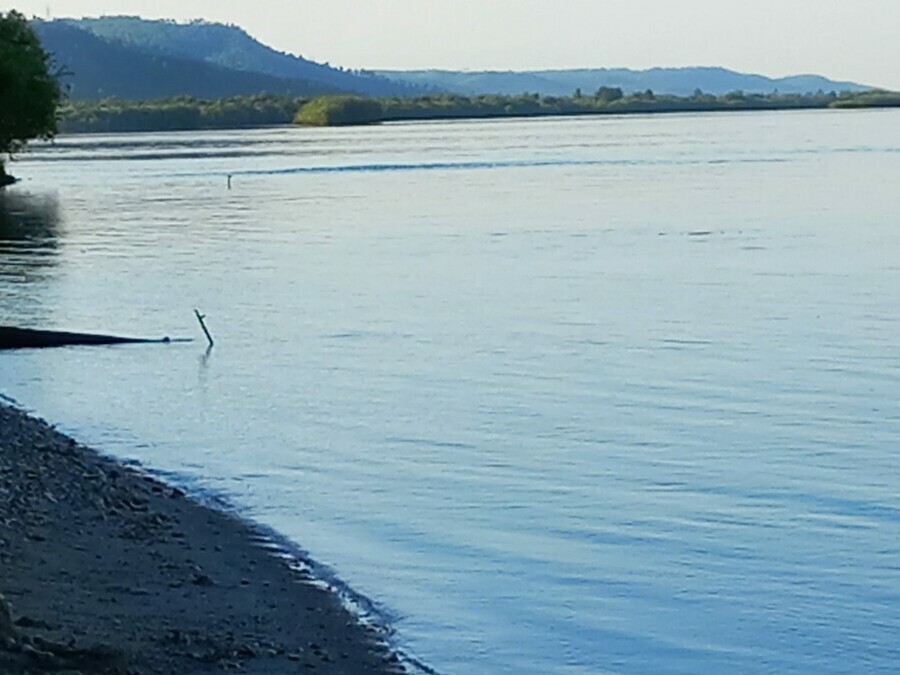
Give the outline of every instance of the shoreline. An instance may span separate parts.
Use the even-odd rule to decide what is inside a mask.
[[[134,129],[112,130],[95,129],[63,130],[54,138],[75,139],[94,136],[122,136],[138,134],[180,134],[218,132],[244,132],[264,130],[309,129],[342,129],[391,125],[456,122],[559,120],[595,118],[617,119],[658,116],[674,117],[680,115],[702,115],[770,113],[813,112],[852,113],[874,112],[900,109],[900,106],[872,106],[852,108],[781,108],[759,109],[706,110],[639,111],[608,113],[566,113],[539,115],[492,115],[461,117],[449,115],[424,118],[389,118],[370,123],[362,123],[353,125],[311,126],[300,125],[289,122],[273,124],[250,125],[227,127],[202,126],[166,129]],[[16,178],[16,184],[20,184],[22,180]]]
[[[345,606],[337,590],[313,575],[307,561],[294,558],[262,529],[229,513],[208,507],[187,497],[183,491],[83,445],[0,399],[0,673],[106,673],[116,675],[215,673],[224,669],[245,673],[406,674],[401,654],[390,647],[387,629],[366,624]]]
[[[886,110],[900,108],[900,94],[885,91],[885,99],[865,101],[807,94],[794,97],[787,94],[783,100],[756,100],[751,98],[741,102],[715,102],[695,101],[687,97],[662,97],[652,101],[636,99],[624,104],[590,108],[590,99],[562,101],[565,97],[548,97],[556,101],[551,107],[514,109],[514,104],[523,97],[500,95],[494,97],[509,102],[511,109],[499,107],[472,110],[472,103],[461,103],[459,107],[432,105],[416,108],[414,99],[403,104],[389,101],[384,108],[381,99],[360,99],[383,107],[353,116],[341,109],[357,98],[333,96],[335,106],[331,113],[313,121],[298,121],[307,103],[298,108],[293,116],[285,115],[256,122],[223,122],[219,120],[182,122],[178,117],[179,109],[166,108],[167,99],[144,101],[115,101],[115,107],[106,110],[102,101],[79,101],[80,113],[77,109],[63,113],[60,126],[60,135],[69,136],[96,134],[158,133],[200,131],[237,131],[268,128],[339,128],[409,122],[470,121],[511,119],[522,120],[550,118],[619,117],[655,115],[810,111],[814,110],[841,111]],[[147,118],[136,121],[126,114],[137,110],[148,112]],[[211,102],[198,100],[193,103],[201,106]],[[91,111],[91,116],[84,118],[85,110]],[[462,100],[468,97],[448,95]]]

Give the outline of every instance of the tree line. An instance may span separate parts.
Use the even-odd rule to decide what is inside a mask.
[[[900,94],[885,92],[848,93],[822,92],[807,94],[759,94],[737,91],[717,96],[697,90],[692,96],[659,95],[650,90],[627,94],[619,88],[601,87],[589,95],[577,89],[571,96],[565,97],[524,94],[518,96],[437,94],[414,97],[393,97],[370,99],[348,96],[326,96],[315,99],[301,109],[294,120],[300,125],[329,126],[394,121],[448,119],[646,113],[812,109],[888,106],[900,104]]]
[[[307,126],[342,126],[394,121],[481,118],[650,113],[848,108],[900,106],[900,93],[889,92],[788,94],[756,94],[737,91],[718,96],[697,91],[691,96],[658,95],[650,90],[626,94],[619,88],[601,87],[592,93],[575,92],[566,97],[523,94],[519,96],[435,94],[413,97],[370,98],[348,95],[331,95],[312,98],[266,94],[206,100],[185,96],[150,101],[112,100],[67,102],[60,110],[60,131],[69,133],[94,132],[164,131],[237,128],[290,124],[294,123]]]
[[[297,112],[309,100],[292,96],[262,94],[251,96],[240,96],[211,100],[205,100],[184,96],[148,101],[134,101],[111,98],[98,101],[67,102],[60,110],[60,131],[67,133],[108,133],[150,131],[176,131],[210,129],[226,129],[290,124]]]

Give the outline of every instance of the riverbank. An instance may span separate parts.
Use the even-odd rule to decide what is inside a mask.
[[[754,94],[739,92],[716,96],[699,92],[692,96],[657,95],[650,91],[625,94],[622,90],[603,87],[593,94],[578,94],[566,97],[531,94],[466,96],[454,94],[435,94],[416,97],[369,98],[337,95],[323,96],[311,100],[289,96],[265,95],[214,100],[203,100],[186,97],[145,101],[108,99],[101,101],[70,101],[61,111],[60,129],[61,133],[112,133],[242,129],[295,123],[307,126],[343,126],[386,122],[551,117],[718,112],[733,112],[900,107],[900,93],[880,91],[854,93]]]
[[[122,675],[207,673],[225,670],[247,673],[401,673],[405,671],[378,631],[362,625],[331,591],[312,579],[301,562],[290,563],[266,550],[261,535],[244,521],[192,502],[184,493],[82,446],[43,422],[0,403],[0,598],[0,660],[0,673],[88,672]]]

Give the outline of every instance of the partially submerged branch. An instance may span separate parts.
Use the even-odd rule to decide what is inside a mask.
[[[17,328],[0,326],[0,349],[47,348],[76,345],[103,345],[149,343],[165,343],[191,341],[188,339],[174,339],[167,337],[157,339],[124,337],[98,334],[91,334]]]

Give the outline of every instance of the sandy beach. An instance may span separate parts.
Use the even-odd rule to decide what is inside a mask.
[[[246,522],[191,501],[183,492],[86,448],[42,422],[5,405],[0,407],[0,673],[39,673],[180,674],[222,672],[265,673],[402,673],[405,669],[377,630],[361,625],[332,592],[313,582],[301,565],[293,565],[263,548],[260,535]]]

